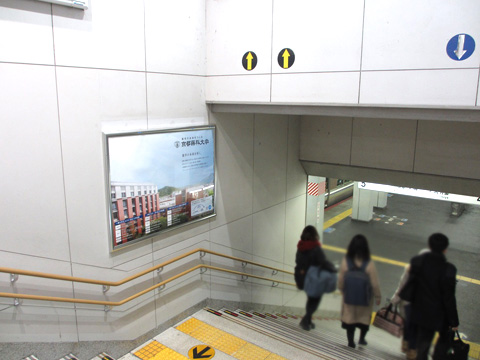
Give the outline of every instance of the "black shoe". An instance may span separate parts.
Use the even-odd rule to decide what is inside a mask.
[[[315,329],[316,326],[315,325],[312,321],[310,324],[310,329]]]
[[[299,324],[299,326],[304,330],[309,331],[311,328],[311,326],[306,324],[302,321]]]
[[[359,339],[359,344],[362,345],[366,345],[364,346],[368,345],[368,344],[365,339]]]
[[[348,346],[354,349],[356,348],[356,344],[354,342],[350,342],[349,341]]]

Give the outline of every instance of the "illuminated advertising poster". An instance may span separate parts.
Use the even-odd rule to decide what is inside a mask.
[[[215,215],[214,197],[215,189],[215,127],[210,127],[181,129],[123,134],[106,134],[106,149],[107,153],[110,202],[109,210],[111,221],[112,246],[113,250],[153,236],[163,231]]]

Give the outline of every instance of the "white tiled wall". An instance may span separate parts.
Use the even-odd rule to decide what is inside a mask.
[[[145,27],[143,2],[136,2],[134,7],[129,0],[104,0],[102,1],[91,1],[89,9],[84,11],[59,5],[53,6],[53,21],[55,48],[55,57],[57,65],[84,67],[145,71]]]
[[[464,1],[461,5],[453,0],[438,2],[433,1],[395,0],[391,1],[373,0],[356,1],[352,0],[330,1],[299,0],[294,2],[286,0],[265,1],[255,5],[255,12],[244,1],[233,6],[232,1],[207,0],[207,45],[207,101],[337,104],[348,104],[430,106],[476,106],[480,52],[476,49],[471,56],[458,61],[450,58],[446,52],[447,43],[458,34],[467,34],[473,37],[478,47],[480,28],[477,15],[480,11],[480,3],[475,0]],[[259,65],[251,72],[241,68],[241,55],[250,49],[247,44],[259,44]],[[278,61],[279,53],[286,48],[291,49],[296,57],[293,65],[285,70]],[[252,27],[241,26],[247,18],[255,25],[256,38],[252,39]],[[265,74],[252,86],[253,81],[247,81],[253,73]],[[261,59],[270,51],[271,70]]]
[[[86,11],[28,0],[17,1],[5,0],[0,5],[0,31],[10,36],[0,37],[0,116],[2,123],[0,142],[2,176],[0,182],[2,240],[0,244],[0,263],[8,267],[102,280],[120,280],[197,248],[205,248],[249,260],[263,261],[282,268],[293,261],[285,260],[286,246],[294,247],[304,223],[305,173],[298,160],[299,117],[209,114],[206,105],[206,58],[209,52],[223,49],[225,58],[211,57],[213,64],[224,66],[223,74],[231,74],[230,60],[237,62],[234,68],[244,83],[243,89],[227,75],[208,79],[224,86],[215,90],[216,96],[228,94],[232,99],[256,99],[259,94],[270,102],[271,15],[272,3],[219,2],[207,3],[190,0],[188,4],[149,0],[135,2],[106,0],[92,2]],[[174,230],[112,253],[110,249],[103,134],[216,124],[217,217]],[[0,298],[0,303],[8,309],[0,313],[0,341],[77,341],[134,339],[208,298],[281,304],[285,290],[212,270],[202,274],[197,270],[168,284],[163,290],[147,293],[107,312],[102,305],[25,301],[18,307],[13,307],[13,299]],[[238,271],[263,273],[249,265],[243,270],[241,262],[196,254],[164,268],[161,274],[151,273],[104,292],[101,285],[75,284],[69,281],[43,280],[22,276],[12,285],[8,274],[0,272],[0,287],[2,291],[115,301],[120,301],[181,271],[201,263],[223,266]],[[258,68],[245,76],[240,57],[248,50],[256,51],[259,58]],[[234,24],[227,16],[224,22],[207,26],[206,5],[218,13],[239,14]],[[246,29],[240,36],[225,32],[234,27]],[[207,32],[214,37],[207,50]],[[241,43],[241,52],[238,56],[233,49]],[[258,11],[244,11],[253,5]]]
[[[393,0],[389,1],[375,0],[367,0],[366,4],[363,43],[362,70],[424,69],[465,68],[478,67],[480,59],[480,51],[475,51],[471,57],[463,61],[455,61],[447,56],[446,47],[449,40],[455,35],[465,33],[476,37],[480,32],[480,23],[477,18],[480,11],[480,2],[473,0],[465,0],[460,4],[454,0],[445,0],[440,3],[433,0],[420,1],[410,0]],[[432,83],[431,89],[436,88]],[[477,44],[480,39],[476,38]]]
[[[287,0],[274,0],[273,12],[272,73],[287,73],[294,72],[309,73],[331,71],[359,71],[362,39],[363,1],[349,0],[326,1],[304,0],[294,2]],[[285,69],[278,65],[278,55],[283,48],[289,48],[295,53],[295,62],[289,69]]]
[[[0,61],[5,62],[31,63],[38,64],[46,64],[53,65],[54,61],[53,45],[52,22],[51,5],[41,2],[10,0],[5,0],[1,2],[0,17],[0,33],[5,35],[0,37]]]

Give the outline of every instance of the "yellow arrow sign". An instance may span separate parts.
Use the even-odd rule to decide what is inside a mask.
[[[252,70],[252,61],[254,57],[253,56],[251,53],[252,52],[249,52],[246,58],[247,60],[247,70]]]
[[[283,64],[283,68],[288,69],[289,67],[289,59],[290,55],[287,49],[286,48],[282,56],[284,60]]]
[[[205,345],[198,345],[193,347],[189,350],[188,355],[190,359],[206,359],[206,360],[210,359],[214,357],[215,353],[214,349],[209,346]]]

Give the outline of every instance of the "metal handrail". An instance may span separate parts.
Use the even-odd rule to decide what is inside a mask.
[[[46,273],[10,268],[0,267],[0,272],[7,273],[14,275],[22,275],[68,281],[101,285],[105,287],[121,285],[138,278],[151,272],[196,253],[200,252],[202,258],[206,253],[242,262],[242,264],[250,264],[272,270],[274,275],[279,272],[293,275],[293,273],[285,270],[272,267],[255,262],[223,254],[206,249],[198,248],[169,260],[119,281],[107,281]],[[10,298],[51,301],[100,305],[111,306],[117,306],[121,305],[155,289],[163,286],[168,283],[197,269],[208,269],[230,273],[240,275],[247,278],[250,277],[270,281],[276,286],[281,283],[287,285],[296,286],[295,284],[250,274],[221,268],[204,264],[200,264],[146,289],[123,300],[115,302],[111,301],[92,300],[35,295],[12,293],[0,293],[0,297],[5,297]]]
[[[168,265],[198,252],[208,253],[214,255],[254,265],[275,271],[282,272],[292,275],[294,274],[288,271],[272,267],[255,262],[227,255],[216,252],[206,249],[198,248],[155,266],[119,281],[113,281],[99,280],[53,274],[17,269],[4,267],[0,267],[0,272],[13,274],[47,278],[68,281],[109,286],[119,286]]]
[[[239,275],[258,279],[270,281],[276,286],[275,284],[282,284],[296,286],[296,284],[279,280],[276,280],[264,277],[222,268],[204,264],[199,264],[172,277],[159,283],[154,285],[120,301],[110,301],[94,300],[58,297],[35,295],[12,293],[4,293],[0,292],[0,297],[22,299],[39,300],[61,302],[76,303],[111,306],[118,306],[122,305],[164,285],[185,275],[195,270],[204,268]]]

